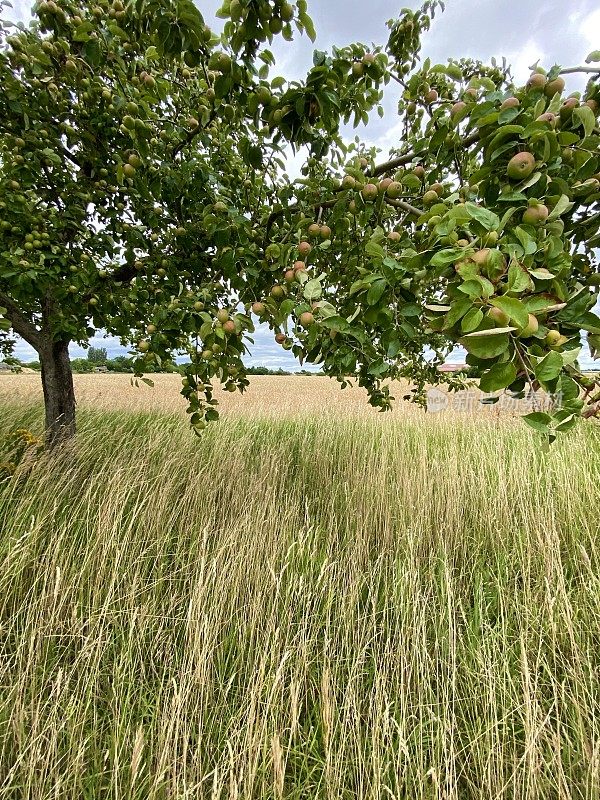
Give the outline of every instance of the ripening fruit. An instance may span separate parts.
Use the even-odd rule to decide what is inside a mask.
[[[544,87],[544,92],[549,98],[553,97],[556,93],[561,94],[564,90],[565,86],[565,82],[563,78],[558,77],[553,80],[546,83]]]
[[[149,351],[150,347],[150,343],[146,340],[143,340],[138,343],[137,348],[140,352],[144,353]]]
[[[485,265],[489,257],[490,253],[490,248],[484,248],[477,251],[471,256],[471,260],[480,266]]]
[[[493,320],[495,324],[499,327],[504,327],[508,326],[510,319],[508,314],[500,309],[501,308],[493,307],[487,312],[487,316]]]
[[[283,286],[280,285],[276,285],[272,287],[270,294],[273,298],[278,299],[282,299],[285,295],[285,290]]]
[[[558,330],[549,330],[545,337],[545,343],[552,347],[557,345],[560,341],[562,337]]]
[[[315,237],[319,236],[321,227],[319,223],[312,223],[308,228],[308,234],[314,237]]]
[[[293,265],[293,267],[294,271],[305,270],[306,266],[305,262],[300,260],[296,260]]]
[[[123,174],[128,178],[133,178],[135,175],[135,171],[136,173],[135,167],[128,163],[127,163],[123,165]]]
[[[378,194],[378,188],[376,184],[368,183],[362,188],[361,193],[363,197],[366,201],[373,201],[377,198]]]
[[[507,174],[510,179],[517,180],[521,180],[525,179],[531,175],[535,167],[535,157],[530,153],[525,151],[517,154],[510,159],[507,166]]]
[[[549,210],[544,204],[540,204],[527,208],[523,214],[522,220],[524,224],[534,225],[543,224],[546,220],[549,214]]]
[[[437,91],[435,89],[431,89],[424,95],[424,99],[427,104],[430,104],[437,101],[439,96]]]
[[[571,96],[566,98],[563,102],[560,108],[559,112],[561,120],[565,120],[569,119],[572,115],[573,111],[579,104],[579,98]]]
[[[399,242],[401,238],[401,234],[397,231],[390,231],[387,236],[388,239],[393,242]]]
[[[139,168],[142,164],[142,162],[139,156],[135,153],[131,153],[128,158],[128,163],[135,168]]]
[[[309,242],[305,241],[301,241],[298,245],[298,250],[300,254],[305,257],[311,252],[312,248]]]
[[[381,194],[385,193],[389,187],[393,182],[393,181],[390,177],[386,177],[379,181],[378,185],[378,189]]]
[[[254,302],[252,305],[252,311],[255,315],[260,316],[261,316],[265,313],[266,309],[265,305],[261,302]]]
[[[536,119],[537,122],[543,122],[548,123],[551,127],[555,127],[556,123],[556,119],[557,119],[555,114],[551,112],[546,112],[539,115]]]
[[[356,77],[361,77],[364,73],[364,66],[362,62],[354,62],[352,65],[352,74]]]
[[[301,314],[299,319],[300,323],[303,327],[307,327],[311,326],[314,322],[314,315],[310,312],[306,311]]]
[[[281,18],[284,22],[289,22],[293,19],[294,13],[293,6],[292,8],[291,4],[285,0],[281,4],[279,9],[279,13]]]
[[[537,319],[534,315],[530,314],[528,316],[528,321],[527,325],[518,332],[519,337],[523,338],[527,338],[533,335],[537,332],[539,327],[539,323]]]
[[[356,187],[356,180],[353,176],[349,175],[345,175],[342,181],[342,187],[345,189],[352,189]]]
[[[450,112],[450,116],[453,118],[460,114],[467,108],[467,104],[463,101],[458,101],[451,107]]]
[[[510,108],[516,108],[520,106],[520,101],[515,97],[509,97],[504,100],[501,105],[500,108],[501,111]]]
[[[217,320],[221,323],[226,323],[229,319],[229,314],[227,310],[225,309],[219,309],[216,315]]]
[[[527,89],[535,90],[539,90],[544,88],[547,84],[547,80],[546,76],[540,73],[533,73],[530,77],[527,82]]]
[[[195,311],[199,312],[203,310],[205,306],[203,302],[199,301],[196,301],[193,306]]]
[[[150,336],[151,335],[155,333],[157,329],[155,325],[153,324],[149,324],[147,327],[147,332]]]
[[[281,333],[277,333],[275,336],[275,342],[279,344],[283,344],[286,340],[287,338],[285,334]]]
[[[325,240],[330,238],[332,234],[331,228],[330,227],[326,225],[322,225],[320,230],[320,234],[321,238]]]
[[[412,173],[421,180],[423,180],[425,176],[425,170],[423,166],[422,165],[418,165],[413,169]]]
[[[437,192],[433,190],[428,190],[423,196],[422,201],[425,206],[431,205],[437,202],[439,198]]]
[[[294,270],[295,269],[290,269],[284,272],[284,279],[287,283],[291,283],[295,280],[295,276],[296,274]]]
[[[368,167],[368,160],[364,157],[360,157],[359,160],[359,164],[360,168],[364,170]]]
[[[401,183],[397,181],[392,181],[388,186],[386,192],[387,196],[392,199],[396,199],[401,196],[403,192],[403,188]]]
[[[223,325],[223,330],[226,334],[230,335],[235,333],[236,332],[236,328],[235,323],[233,320],[227,320]]]

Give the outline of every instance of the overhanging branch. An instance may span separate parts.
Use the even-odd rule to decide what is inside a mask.
[[[21,311],[13,300],[0,291],[0,305],[6,308],[7,312],[6,316],[10,323],[13,330],[39,352],[43,344],[43,339],[40,332]]]
[[[412,151],[376,166],[366,174],[369,177],[376,177],[392,171],[414,160],[414,159],[425,155],[427,151],[419,151],[421,152]],[[459,141],[462,148],[470,146],[479,140],[480,136],[480,132],[476,132]]]
[[[386,197],[385,200],[386,203],[392,206],[403,210],[407,212],[416,216],[421,216],[424,212],[416,207],[410,204],[403,200],[398,199],[394,199]]]

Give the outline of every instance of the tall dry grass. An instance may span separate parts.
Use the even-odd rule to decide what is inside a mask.
[[[598,431],[588,425],[543,456],[531,431],[489,419],[429,423],[428,418],[259,421],[238,418],[211,426],[202,440],[194,440],[179,418],[83,412],[76,448],[57,460],[31,459],[0,486],[0,798],[274,799],[417,798],[597,798],[600,794],[600,588]],[[40,427],[40,409],[0,405],[0,428]]]

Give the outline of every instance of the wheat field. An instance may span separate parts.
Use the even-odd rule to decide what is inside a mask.
[[[383,414],[368,404],[366,392],[355,384],[344,389],[334,380],[325,376],[285,376],[249,376],[250,385],[244,393],[229,393],[216,384],[215,393],[221,414],[226,418],[255,417],[281,418],[298,417],[336,417],[359,416],[367,419],[421,417],[425,413],[421,407],[402,399],[409,391],[409,384],[392,383],[392,393],[395,398],[394,409]],[[80,407],[111,411],[118,409],[128,412],[157,412],[171,414],[185,414],[186,403],[181,394],[181,376],[173,374],[158,374],[149,376],[154,383],[152,387],[140,381],[136,384],[129,374],[79,374],[74,376],[76,397]],[[39,373],[0,375],[0,398],[15,403],[42,402],[42,391]],[[467,404],[454,403],[450,395],[450,408],[443,413],[429,416],[499,416],[517,419],[526,408],[523,402],[503,400],[502,407],[481,404],[476,400]],[[475,397],[479,394],[476,389],[466,389]]]
[[[17,376],[0,380],[0,459],[21,456],[15,473],[0,480],[0,799],[272,800],[567,799],[600,797],[600,468],[598,427],[584,424],[543,453],[535,434],[521,423],[496,415],[427,415],[417,409],[381,416],[346,395],[344,413],[316,413],[335,396],[320,378],[273,378],[255,383],[245,413],[230,413],[196,439],[185,424],[176,390],[131,395],[111,376],[78,376],[79,432],[75,445],[52,459],[10,434],[18,429],[42,430],[37,387]],[[276,414],[263,416],[264,403],[273,384]],[[134,413],[140,396],[165,404],[161,413],[150,402]],[[158,376],[158,389],[174,385],[170,376]],[[304,413],[280,415],[282,407]]]

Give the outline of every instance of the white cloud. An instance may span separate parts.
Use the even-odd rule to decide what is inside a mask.
[[[583,19],[578,27],[580,35],[588,42],[590,49],[598,49],[600,46],[600,9],[593,11]]]

